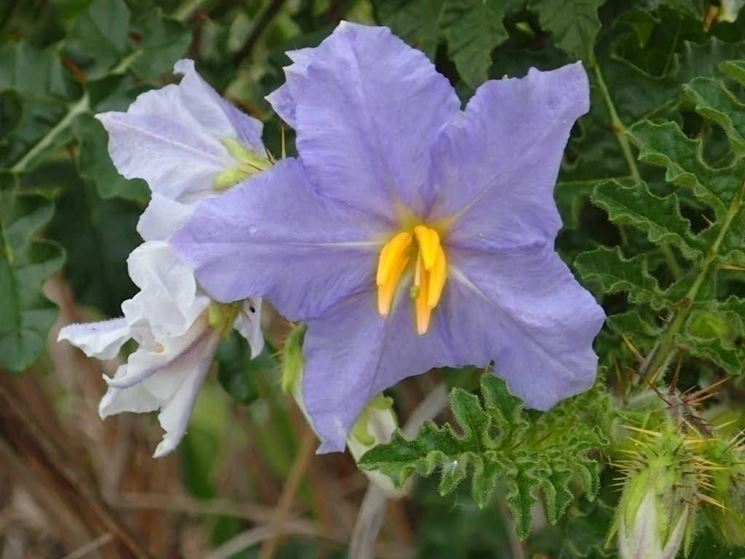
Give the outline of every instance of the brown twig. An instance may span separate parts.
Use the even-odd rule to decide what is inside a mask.
[[[310,428],[304,427],[299,450],[290,471],[269,527],[272,535],[263,545],[259,556],[260,559],[271,559],[274,555],[281,538],[283,525],[287,519],[291,506],[310,461],[316,441],[315,435]]]

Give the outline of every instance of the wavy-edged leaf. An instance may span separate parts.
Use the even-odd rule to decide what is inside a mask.
[[[685,94],[695,105],[695,110],[704,117],[722,126],[730,141],[730,145],[733,151],[741,155],[745,153],[745,104],[741,103],[724,85],[721,81],[709,78],[696,78],[684,87]]]
[[[660,288],[656,279],[649,274],[646,255],[640,255],[627,259],[623,257],[618,247],[611,248],[601,247],[592,251],[579,254],[574,261],[574,265],[581,277],[587,281],[598,285],[602,293],[609,294],[621,292],[627,292],[630,301],[636,303],[649,303],[656,308],[661,308],[668,304],[664,294]]]
[[[42,295],[41,288],[44,281],[61,267],[64,261],[64,253],[59,245],[50,241],[36,240],[34,235],[52,218],[53,204],[44,197],[34,194],[16,193],[9,177],[3,175],[0,188],[0,366],[18,372],[23,370],[36,360],[45,346],[48,332],[57,316],[57,307]]]
[[[675,194],[665,197],[659,197],[651,193],[645,183],[639,183],[630,187],[625,187],[616,181],[608,181],[597,186],[591,197],[593,203],[605,209],[613,223],[632,225],[644,231],[651,243],[669,243],[675,245],[688,260],[698,259],[702,253],[695,245],[696,241],[691,232],[689,221],[681,215],[678,201]]]
[[[690,188],[695,195],[721,215],[725,213],[741,182],[738,177],[728,173],[717,173],[702,160],[702,145],[700,141],[687,138],[676,123],[666,122],[658,125],[644,120],[627,131],[631,139],[640,150],[639,159],[646,163],[666,168],[666,180],[671,183]]]
[[[590,453],[607,444],[607,440],[597,426],[599,416],[608,415],[608,403],[597,389],[564,403],[545,414],[535,417],[525,412],[521,401],[509,393],[504,382],[487,373],[481,379],[482,404],[478,397],[457,388],[451,392],[451,407],[462,434],[458,434],[448,423],[439,428],[429,421],[412,440],[407,440],[397,431],[389,443],[375,447],[363,456],[359,463],[362,468],[383,472],[399,486],[414,472],[428,477],[436,470],[440,471],[440,493],[449,494],[472,472],[471,494],[478,506],[485,506],[499,486],[504,487],[509,505],[514,515],[518,535],[522,538],[529,536],[532,510],[537,499],[542,496],[546,501],[550,521],[555,523],[568,507],[579,485],[592,498],[597,491],[597,467]]]

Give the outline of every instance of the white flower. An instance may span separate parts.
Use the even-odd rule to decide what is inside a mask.
[[[261,299],[230,305],[216,305],[198,285],[192,269],[175,255],[167,240],[189,217],[201,200],[219,195],[220,191],[268,167],[270,163],[261,141],[262,124],[239,111],[219,96],[196,72],[192,60],[180,60],[173,69],[184,76],[179,84],[141,94],[126,112],[110,112],[97,115],[109,133],[109,152],[119,172],[125,177],[145,179],[152,191],[151,201],[138,223],[138,231],[145,241],[128,258],[129,275],[141,291],[122,304],[123,318],[88,324],[74,324],[61,329],[58,340],[67,340],[91,357],[109,359],[115,356],[127,340],[134,340],[139,346],[111,378],[104,377],[110,387],[100,402],[99,411],[102,418],[122,412],[148,412],[160,410],[158,418],[166,434],[153,455],[159,457],[173,451],[183,437],[201,385],[210,368],[220,337],[234,327],[249,341],[252,356],[257,356],[263,349],[263,337],[260,327]]]

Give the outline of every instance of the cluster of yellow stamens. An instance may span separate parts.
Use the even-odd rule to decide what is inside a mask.
[[[379,256],[376,281],[378,288],[378,311],[383,316],[387,316],[390,312],[397,289],[403,275],[413,260],[414,268],[414,277],[410,295],[414,302],[417,332],[421,335],[425,334],[429,327],[432,311],[437,305],[441,297],[447,278],[447,261],[441,242],[439,233],[434,229],[423,225],[417,225],[410,231],[404,231],[397,234],[384,245]]]

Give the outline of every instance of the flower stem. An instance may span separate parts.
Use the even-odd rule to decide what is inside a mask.
[[[609,91],[597,61],[593,59],[591,63],[596,79],[597,84],[600,90],[606,105],[611,121],[611,128],[621,148],[632,178],[637,181],[642,181],[631,146],[628,139],[625,134],[626,128],[624,124],[620,119]]]
[[[645,383],[652,383],[676,352],[675,339],[685,323],[695,302],[699,292],[718,258],[721,245],[735,218],[741,210],[745,193],[745,183],[743,183],[731,203],[716,239],[708,249],[700,271],[685,296],[676,304],[677,310],[675,314],[651,356],[642,366],[639,372]]]

